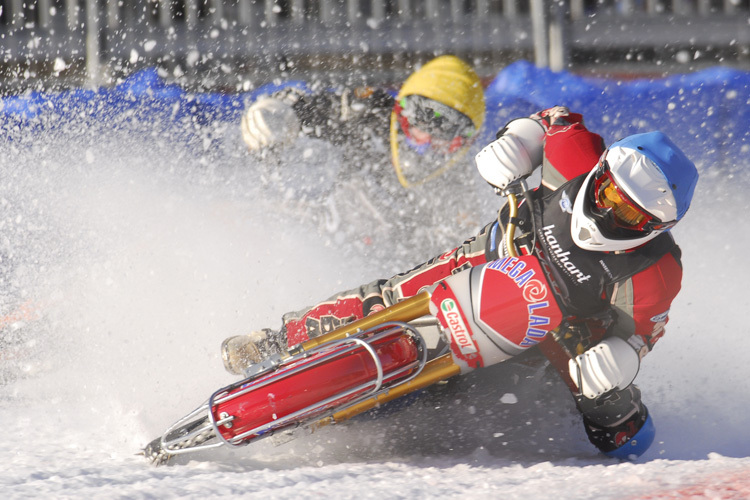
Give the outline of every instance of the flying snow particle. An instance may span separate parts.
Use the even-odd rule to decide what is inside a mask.
[[[196,50],[192,50],[187,53],[186,61],[189,66],[193,66],[199,61],[200,57],[200,53]]]
[[[151,51],[156,47],[157,43],[155,40],[150,40],[143,43],[143,47],[146,52],[150,52]]]
[[[518,401],[517,397],[514,394],[510,393],[506,393],[500,398],[500,402],[504,404],[516,404]]]
[[[690,52],[686,50],[683,50],[676,53],[675,57],[676,61],[681,64],[685,64],[691,61],[691,56]]]
[[[58,73],[64,70],[68,67],[64,60],[63,59],[58,57],[54,60],[53,70]]]
[[[133,49],[132,51],[131,49],[129,60],[130,63],[133,64],[137,63],[139,58],[139,55],[137,51]]]

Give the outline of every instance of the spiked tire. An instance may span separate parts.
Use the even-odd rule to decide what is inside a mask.
[[[200,420],[192,422],[184,426],[174,430],[167,435],[158,437],[149,443],[140,453],[154,466],[167,465],[175,455],[174,451],[198,446],[207,442],[216,437],[213,428],[208,428],[204,431],[196,435],[190,437],[192,431],[204,425],[209,421],[207,417]],[[172,442],[179,439],[182,436],[189,436],[185,439],[172,444],[167,450],[162,446],[162,442]]]

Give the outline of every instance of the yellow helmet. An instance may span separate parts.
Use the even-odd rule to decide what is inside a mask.
[[[397,100],[410,95],[420,95],[439,102],[459,111],[470,118],[478,131],[484,121],[485,111],[484,94],[480,79],[472,68],[462,60],[455,56],[449,55],[443,55],[431,60],[421,68],[409,76],[398,93]]]

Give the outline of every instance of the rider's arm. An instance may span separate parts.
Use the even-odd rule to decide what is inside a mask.
[[[586,129],[581,115],[572,113],[564,116],[559,116],[549,123],[543,118],[541,122],[547,124],[544,143],[544,157],[542,171],[542,184],[549,189],[554,190],[566,182],[590,171],[598,162],[601,155],[605,149],[605,144],[601,136]],[[545,114],[548,110],[538,113]]]
[[[373,134],[385,134],[388,129],[387,124],[394,100],[386,91],[379,89],[345,89],[335,92],[327,90],[312,92],[292,85],[279,90],[268,96],[260,97],[242,114],[241,127],[244,141],[251,151],[259,151],[271,147],[284,145],[293,141],[301,134],[322,139],[335,144],[347,144],[360,145]]]
[[[654,344],[663,335],[671,304],[681,288],[682,268],[678,257],[671,253],[667,253],[659,261],[628,279],[615,285],[612,292],[611,301],[612,306],[617,313],[617,318],[612,333],[624,339],[628,339],[633,344],[641,347],[640,352],[641,357],[653,348]]]
[[[591,170],[598,162],[601,155],[605,149],[604,141],[600,136],[587,130],[584,124],[582,115],[569,112],[568,108],[557,106],[539,112],[527,117],[513,120],[497,133],[497,138],[478,153],[475,160],[480,173],[485,180],[497,188],[502,189],[517,178],[530,174],[538,165],[542,164],[542,184],[553,191],[563,184]]]
[[[616,313],[616,320],[606,337],[568,362],[569,376],[577,392],[589,399],[594,399],[616,388],[623,389],[630,385],[637,375],[641,359],[651,350],[654,344],[663,334],[670,305],[679,290],[682,271],[676,256],[668,253],[653,265],[614,286],[611,298],[611,304]]]
[[[362,133],[384,133],[387,129],[387,125],[394,99],[386,90],[366,87],[351,89],[344,89],[334,92],[325,90],[310,94],[302,95],[292,106],[301,123],[302,132],[306,135],[323,139],[336,144],[362,144]]]

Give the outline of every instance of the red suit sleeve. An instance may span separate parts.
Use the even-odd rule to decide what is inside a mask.
[[[591,171],[597,164],[601,155],[605,149],[604,141],[599,135],[589,131],[582,122],[581,115],[573,114],[556,120],[547,130],[544,141],[544,155],[542,171],[542,183],[548,188],[554,190],[569,180]]]
[[[618,284],[613,292],[612,304],[618,314],[615,332],[622,336],[635,335],[641,339],[649,351],[658,339],[663,335],[671,304],[681,288],[682,270],[680,263],[674,255],[668,253],[653,265],[635,275],[625,282]],[[643,351],[642,355],[648,351]]]

